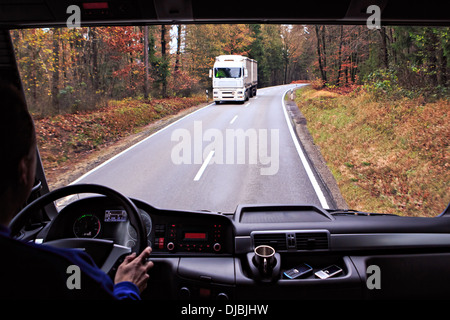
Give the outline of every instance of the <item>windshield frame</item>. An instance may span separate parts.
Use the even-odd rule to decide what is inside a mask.
[[[220,66],[215,67],[214,69],[214,78],[219,79],[242,79],[242,75],[246,76],[249,69],[236,66],[224,67]],[[232,69],[239,69],[239,77],[232,77],[230,73],[230,77],[216,77],[216,72],[215,72],[217,69],[221,69],[229,71],[230,71],[231,74]],[[233,82],[231,81],[224,81],[224,84],[221,85],[231,87]],[[353,164],[349,162],[344,164],[346,167],[350,168],[354,165]],[[370,164],[369,162],[365,162],[361,164],[368,167]],[[239,83],[239,80],[235,82]],[[220,86],[220,81],[219,84]]]

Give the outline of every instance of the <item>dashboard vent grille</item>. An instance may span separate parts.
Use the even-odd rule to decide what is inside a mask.
[[[297,250],[313,250],[328,249],[328,234],[325,232],[316,232],[312,233],[296,233],[296,238]]]
[[[284,233],[265,233],[263,234],[254,234],[254,246],[256,247],[260,245],[267,245],[271,246],[276,250],[285,250],[287,249],[286,240],[286,234]]]

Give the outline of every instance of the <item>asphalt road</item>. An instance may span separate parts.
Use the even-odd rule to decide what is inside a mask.
[[[233,212],[238,204],[272,203],[279,204],[312,204],[322,207],[328,207],[328,203],[303,156],[303,152],[294,135],[284,108],[283,97],[286,91],[296,85],[286,85],[259,89],[257,95],[244,104],[227,103],[218,105],[212,104],[198,110],[175,122],[121,153],[86,174],[73,183],[94,183],[108,186],[128,196],[143,200],[159,208],[191,210],[207,210],[225,212]]]

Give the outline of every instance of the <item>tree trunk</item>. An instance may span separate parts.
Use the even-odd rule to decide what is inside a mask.
[[[148,44],[149,28],[146,24],[146,26],[144,26],[144,66],[145,70],[144,81],[144,98],[148,100],[149,92],[149,65]]]
[[[338,87],[340,83],[340,79],[342,70],[341,71],[342,65],[342,53],[343,35],[343,27],[341,24],[340,29],[340,40],[339,44],[338,61],[338,70],[336,84]]]
[[[447,58],[442,47],[440,47],[438,51],[438,59],[439,71],[439,75],[438,82],[439,80],[439,85],[447,87]]]
[[[285,63],[284,70],[284,79],[283,84],[287,84],[287,80],[288,64],[288,59],[286,56],[285,58],[284,65]]]
[[[322,64],[322,57],[320,39],[320,31],[318,26],[316,25],[315,24],[315,29],[317,41],[317,51],[319,67],[320,72],[323,84],[325,84],[327,81],[326,72],[325,74],[324,68]]]
[[[323,63],[323,67],[325,75],[326,80],[327,78],[327,60],[326,43],[325,35],[326,31],[326,25],[322,26],[322,49],[323,57],[322,55]],[[326,81],[328,81],[327,79]]]
[[[89,34],[90,34],[92,53],[92,67],[91,80],[93,87],[94,92],[98,92],[97,91],[99,87],[99,83],[98,62],[98,47],[97,32],[94,28],[90,28]]]
[[[176,73],[179,69],[180,62],[181,48],[181,43],[182,27],[183,26],[179,25],[176,27],[178,28],[177,33],[177,42],[176,59],[174,69],[174,70]]]
[[[381,39],[381,45],[380,49],[381,59],[383,66],[386,69],[388,69],[389,65],[388,64],[388,54],[386,38],[387,38],[386,31],[385,27],[381,27],[379,30],[379,32]]]
[[[426,37],[428,38],[426,44],[427,55],[429,67],[429,72],[428,72],[432,88],[438,85],[438,77],[437,73],[438,69],[437,63],[438,64],[436,45],[438,41],[437,35],[433,32],[432,28],[427,28],[425,36]]]
[[[60,53],[59,44],[59,35],[60,31],[58,28],[54,28],[53,31],[52,53],[53,57],[53,69],[52,80],[51,95],[52,99],[51,104],[52,102],[51,113],[54,114],[59,114],[59,101],[58,97],[59,91],[59,51]]]
[[[161,29],[161,52],[162,58],[161,69],[162,95],[163,99],[167,97],[167,68],[166,47],[166,26],[162,24]]]

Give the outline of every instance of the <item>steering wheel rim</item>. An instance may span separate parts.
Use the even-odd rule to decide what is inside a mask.
[[[125,210],[130,220],[130,224],[135,228],[137,234],[138,244],[138,253],[141,253],[147,246],[147,234],[136,205],[127,197],[112,189],[101,185],[91,184],[77,184],[63,187],[48,193],[35,200],[22,209],[11,221],[9,225],[12,236],[16,236],[20,231],[33,212],[44,207],[52,202],[64,197],[69,196],[74,194],[91,193],[103,195],[118,202]],[[99,240],[98,242],[103,239],[88,239],[91,240]]]

